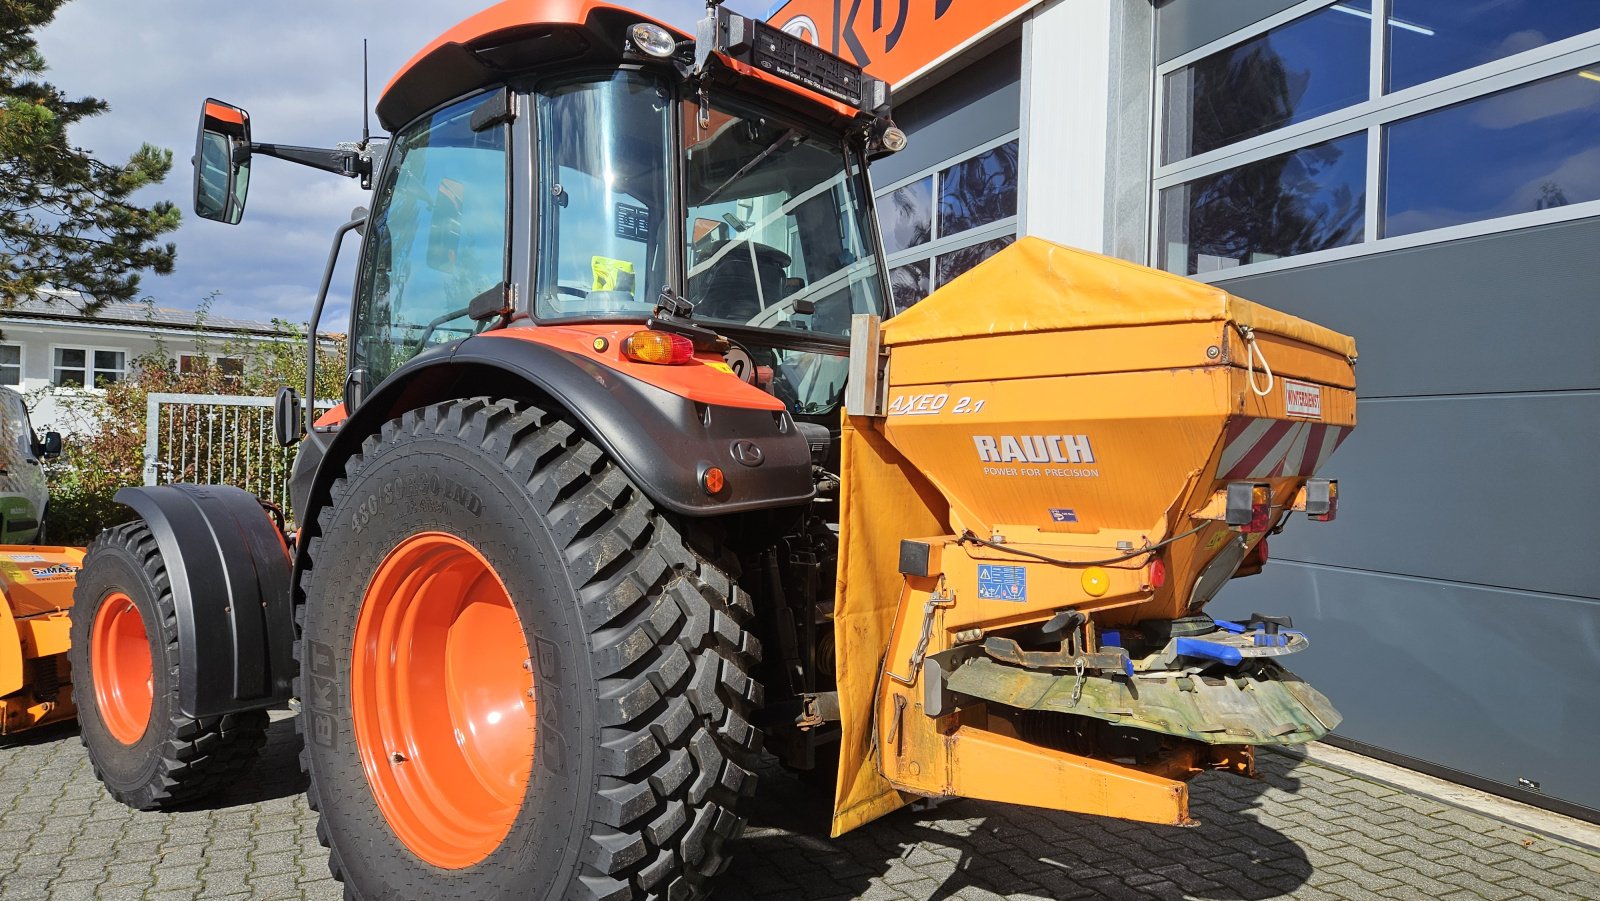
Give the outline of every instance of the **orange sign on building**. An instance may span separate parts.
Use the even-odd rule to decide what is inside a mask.
[[[805,39],[859,65],[872,74],[896,86],[931,66],[968,42],[991,32],[1041,0],[789,0],[768,17],[769,24]]]

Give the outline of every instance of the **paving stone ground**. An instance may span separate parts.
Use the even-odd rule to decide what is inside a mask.
[[[827,798],[803,781],[769,766],[749,826],[718,892],[718,899],[963,899],[1188,898],[1233,901],[1279,898],[1386,899],[1600,899],[1600,854],[1295,757],[1263,753],[1260,782],[1209,774],[1192,782],[1192,813],[1203,825],[1187,829],[1164,828],[974,801],[955,801],[927,810],[904,810],[835,841],[826,837]],[[266,751],[251,775],[209,804],[171,813],[136,813],[108,798],[95,781],[75,730],[68,725],[0,746],[0,899],[338,899],[341,889],[329,877],[297,767],[292,723],[279,718],[272,726]]]

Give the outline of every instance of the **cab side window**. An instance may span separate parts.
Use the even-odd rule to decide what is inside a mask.
[[[493,98],[492,94],[453,105],[401,132],[390,151],[391,160],[374,195],[352,327],[351,368],[364,371],[364,385],[375,386],[402,364],[429,347],[472,335],[478,326],[467,314],[471,299],[504,283],[507,277],[507,174],[505,125],[496,125],[476,133],[471,126],[472,112]]]

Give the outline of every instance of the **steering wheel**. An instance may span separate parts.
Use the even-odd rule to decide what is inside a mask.
[[[554,289],[556,293],[572,295],[582,299],[587,299],[590,292],[586,290],[569,286],[557,284]]]

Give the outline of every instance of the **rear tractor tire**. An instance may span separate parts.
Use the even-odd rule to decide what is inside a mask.
[[[723,570],[709,562],[603,452],[561,415],[534,404],[476,397],[413,410],[381,427],[346,464],[309,542],[299,644],[303,764],[333,873],[352,897],[604,899],[705,897],[709,880],[728,863],[726,843],[743,829],[735,805],[755,789],[751,760],[760,738],[748,714],[762,699],[750,674],[760,651],[747,629],[750,602]]]
[[[114,799],[141,810],[173,807],[197,800],[234,781],[251,765],[264,743],[268,713],[256,711],[197,719],[181,715],[177,705],[179,653],[175,607],[164,562],[148,525],[138,520],[108,529],[91,543],[74,592],[69,653],[82,740],[97,776]]]

